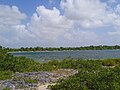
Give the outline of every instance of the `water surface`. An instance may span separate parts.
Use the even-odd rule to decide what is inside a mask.
[[[24,56],[28,58],[34,59],[36,61],[43,62],[47,62],[49,60],[62,60],[66,58],[70,58],[83,59],[99,59],[114,58],[120,58],[120,50],[82,50],[80,51],[52,51],[38,52],[19,52],[11,53],[15,56]]]

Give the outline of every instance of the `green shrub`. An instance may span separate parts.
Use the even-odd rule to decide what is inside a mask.
[[[27,83],[38,83],[38,81],[34,79],[25,79],[23,80]]]
[[[117,63],[113,60],[108,60],[110,59],[106,60],[103,60],[102,65],[105,66],[115,66],[116,64]]]
[[[5,89],[1,89],[4,90],[11,90],[8,88],[3,88]]]
[[[13,72],[9,71],[0,71],[0,80],[2,80],[11,79],[12,77]]]

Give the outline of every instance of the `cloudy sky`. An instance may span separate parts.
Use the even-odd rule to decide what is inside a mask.
[[[120,0],[0,0],[0,45],[7,47],[26,47],[26,46],[30,47],[37,46],[49,47],[70,46],[76,46],[97,45],[120,45]]]

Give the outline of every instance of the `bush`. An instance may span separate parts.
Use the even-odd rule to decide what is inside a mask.
[[[113,60],[103,60],[102,65],[105,66],[115,66],[116,64],[117,63]]]
[[[0,71],[0,80],[2,80],[11,79],[12,77],[13,72],[9,71]]]
[[[23,80],[27,83],[38,83],[38,81],[34,79],[25,79]]]

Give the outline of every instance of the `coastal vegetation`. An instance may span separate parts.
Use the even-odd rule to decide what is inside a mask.
[[[62,61],[54,60],[50,61],[46,63],[42,63],[36,62],[32,60],[25,57],[15,57],[7,52],[7,50],[3,48],[1,48],[0,51],[0,80],[2,80],[11,79],[16,72],[22,73],[31,72],[47,71],[51,71],[61,69],[71,69],[78,70],[78,73],[74,74],[76,75],[71,76],[66,79],[63,78],[58,80],[56,83],[56,85],[52,85],[48,87],[51,88],[51,90],[120,90],[120,59],[114,59],[96,60],[90,60],[70,59],[60,60]],[[26,79],[25,78],[25,82],[30,83],[37,83],[37,81],[32,79],[28,79],[30,78]],[[59,72],[61,72],[60,70]],[[6,88],[5,90],[7,90]]]
[[[119,45],[111,46],[104,45],[94,46],[90,45],[92,46],[87,46],[81,47],[83,46],[79,47],[38,47],[40,46],[34,47],[28,47],[14,48],[7,48],[0,46],[0,48],[1,48],[9,52],[13,52],[24,51],[57,51],[70,50],[113,50],[120,49],[120,46]]]

